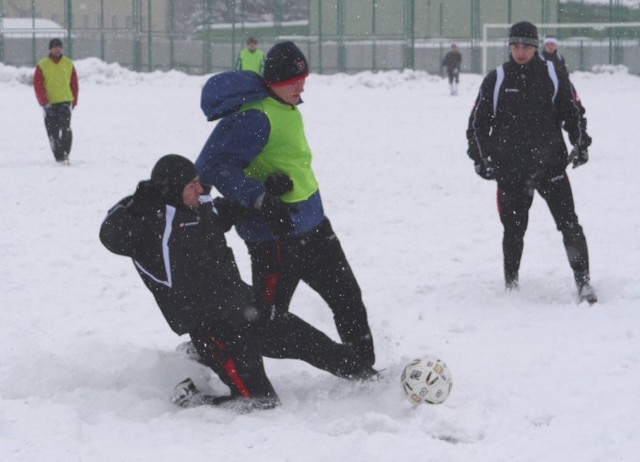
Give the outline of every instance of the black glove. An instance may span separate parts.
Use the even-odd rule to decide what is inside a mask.
[[[273,173],[266,179],[264,184],[267,192],[275,196],[281,196],[287,192],[292,190],[294,185],[292,181],[289,176],[283,173]]]
[[[273,235],[277,237],[283,237],[294,229],[293,221],[290,214],[300,212],[297,208],[283,202],[277,197],[269,193],[265,193],[259,210],[265,218],[270,228]]]
[[[580,166],[588,162],[589,158],[588,151],[587,147],[581,148],[578,146],[574,146],[574,147],[569,155],[568,159],[568,163],[573,163],[573,168]]]
[[[221,222],[223,229],[227,231],[233,226],[245,220],[250,212],[238,203],[227,198],[221,197],[217,197],[213,199],[213,203]]]
[[[480,161],[475,163],[474,167],[477,174],[484,179],[491,180],[495,179],[496,175],[495,171],[495,167],[492,161],[488,158],[481,158]]]
[[[160,202],[159,193],[158,189],[148,180],[146,181],[141,181],[137,186],[136,190],[128,207],[129,211],[135,214],[140,214],[146,209],[157,206]]]

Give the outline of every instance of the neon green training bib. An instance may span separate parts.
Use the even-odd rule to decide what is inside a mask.
[[[41,59],[38,63],[44,77],[44,84],[48,101],[52,104],[70,102],[74,100],[73,94],[70,85],[73,68],[73,62],[65,56],[63,56],[57,64],[48,57]]]
[[[268,176],[274,173],[283,173],[288,175],[294,183],[294,189],[284,194],[281,198],[284,202],[291,203],[301,202],[307,199],[317,191],[319,186],[311,166],[312,158],[311,151],[306,139],[302,118],[297,107],[284,104],[270,97],[260,101],[243,105],[241,111],[252,109],[260,110],[268,117],[271,128],[269,139],[263,150],[250,164],[244,171],[248,177],[264,182]]]

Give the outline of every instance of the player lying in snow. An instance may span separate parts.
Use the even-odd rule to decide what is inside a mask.
[[[131,257],[140,277],[151,292],[172,330],[179,335],[189,334],[202,363],[211,368],[230,389],[229,396],[207,396],[196,388],[189,378],[176,386],[172,401],[183,407],[205,404],[240,403],[250,408],[270,408],[279,404],[279,399],[264,370],[262,357],[300,359],[340,377],[351,379],[365,379],[375,376],[376,371],[361,362],[350,347],[333,341],[323,333],[291,313],[285,313],[274,319],[267,319],[255,306],[252,288],[242,281],[232,251],[227,245],[224,233],[230,229],[236,209],[226,200],[212,201],[210,196],[204,195],[193,163],[182,156],[171,154],[161,158],[153,168],[150,180],[140,182],[134,195],[123,198],[109,212],[100,229],[100,239],[107,249],[116,254]]]

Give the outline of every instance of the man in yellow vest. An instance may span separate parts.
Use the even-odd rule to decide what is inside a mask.
[[[240,51],[236,64],[236,70],[246,70],[255,72],[260,75],[262,75],[264,70],[264,63],[265,55],[263,51],[257,48],[257,41],[255,37],[250,37],[247,41],[247,47]]]
[[[72,141],[72,133],[70,125],[72,109],[78,104],[78,80],[73,61],[67,57],[63,55],[63,42],[58,38],[52,38],[49,43],[49,55],[38,62],[35,72],[33,82],[38,103],[43,107],[45,116],[45,125],[51,148],[57,162],[68,165]]]
[[[214,187],[225,196],[240,205],[244,212],[236,225],[237,232],[247,245],[251,258],[253,286],[259,310],[264,318],[276,321],[287,314],[293,293],[301,280],[321,296],[332,311],[338,334],[343,342],[351,347],[367,366],[375,364],[374,344],[360,288],[339,241],[324,211],[319,185],[312,167],[312,151],[307,142],[301,113],[298,108],[308,72],[308,63],[303,53],[292,41],[275,44],[267,54],[263,79],[251,72],[233,71],[217,74],[209,79],[202,90],[201,107],[209,121],[220,119],[197,159],[196,165],[202,184]]]

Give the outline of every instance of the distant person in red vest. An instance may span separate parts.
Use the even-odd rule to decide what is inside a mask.
[[[78,100],[78,80],[73,61],[69,58],[63,55],[63,42],[58,38],[52,38],[49,43],[49,55],[38,62],[35,72],[33,82],[37,100],[44,110],[45,125],[51,148],[57,162],[68,166],[72,140],[72,133],[70,125],[72,109],[76,107]]]

